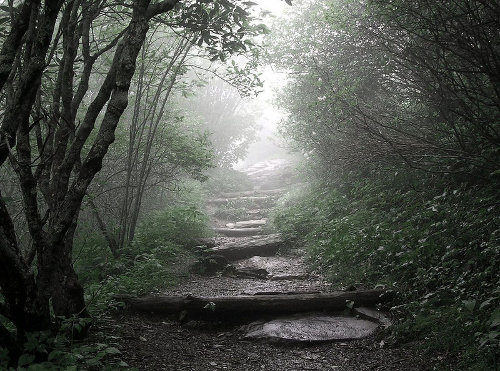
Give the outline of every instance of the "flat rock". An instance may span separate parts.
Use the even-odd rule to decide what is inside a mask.
[[[304,273],[302,274],[278,274],[272,275],[268,278],[273,281],[288,280],[303,280],[308,278],[308,274]]]
[[[269,196],[243,196],[245,197],[231,198],[222,198],[210,199],[206,201],[207,204],[212,205],[223,205],[239,203],[258,204],[272,203],[275,199],[275,197]]]
[[[285,244],[280,234],[270,234],[266,235],[244,238],[242,238],[236,241],[225,243],[214,247],[209,250],[212,253],[224,256],[228,259],[233,260],[242,259],[258,255],[259,256],[271,256],[275,254],[279,248]]]
[[[235,198],[251,196],[255,196],[283,194],[288,190],[284,188],[277,188],[279,189],[258,190],[254,190],[235,192],[222,193],[220,198]]]
[[[263,226],[267,224],[267,220],[265,219],[260,219],[256,220],[239,221],[235,223],[230,223],[226,224],[226,227],[231,228],[255,228]]]
[[[214,228],[215,233],[230,237],[244,237],[260,235],[262,231],[263,230],[259,227],[255,228]]]
[[[296,316],[277,319],[264,323],[258,322],[253,323],[248,326],[248,330],[244,338],[249,339],[255,339],[273,341],[296,342],[315,342],[342,341],[358,339],[366,337],[374,333],[378,326],[373,322],[357,318],[341,316],[309,315],[303,316]]]

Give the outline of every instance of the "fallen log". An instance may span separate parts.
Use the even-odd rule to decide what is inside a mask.
[[[228,237],[244,237],[253,236],[261,234],[262,230],[261,228],[214,228],[214,232],[218,234],[221,234]]]
[[[223,244],[214,247],[209,250],[212,253],[223,256],[229,260],[235,260],[247,258],[254,256],[270,256],[275,255],[279,248],[283,247],[285,242],[282,238],[280,234],[269,234],[271,235],[266,235],[242,239],[241,241],[236,241]]]
[[[395,296],[395,291],[379,290],[365,290],[367,291],[323,293],[266,295],[222,296],[218,297],[170,296],[121,297],[120,300],[124,301],[128,308],[135,311],[159,314],[177,314],[183,312],[187,312],[190,318],[205,319],[211,319],[222,316],[225,318],[232,317],[253,316],[259,314],[286,314],[310,312],[338,312],[346,309],[353,303],[352,307],[371,306],[391,300]]]

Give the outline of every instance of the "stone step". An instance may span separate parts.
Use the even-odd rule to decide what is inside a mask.
[[[209,199],[205,202],[209,205],[224,206],[237,204],[258,205],[263,205],[274,204],[277,198],[273,196],[243,196],[245,197],[229,198],[223,198]]]
[[[237,260],[257,256],[271,256],[275,255],[278,249],[285,246],[285,242],[280,234],[271,234],[245,238],[242,238],[236,241],[229,242],[210,248],[208,252],[223,256],[229,260]]]
[[[307,279],[309,275],[305,267],[305,263],[302,257],[280,256],[270,256],[266,257],[260,256],[253,256],[253,257],[235,262],[234,267],[236,272],[243,270],[243,271],[252,270],[263,272],[264,271],[268,273],[265,278],[273,281],[286,280],[302,280]]]
[[[213,229],[215,233],[229,237],[239,237],[256,236],[261,234],[262,232],[262,228],[258,227],[256,228],[215,228]]]
[[[278,188],[276,189],[257,190],[252,190],[236,192],[232,192],[222,193],[219,198],[236,198],[252,196],[260,196],[279,195],[283,194],[287,192],[287,188]]]
[[[267,224],[267,219],[256,219],[258,220],[253,220],[239,221],[234,223],[230,223],[226,224],[227,229],[228,228],[254,228],[263,226]]]

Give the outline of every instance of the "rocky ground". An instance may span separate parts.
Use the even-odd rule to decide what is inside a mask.
[[[268,337],[263,340],[248,340],[250,324],[256,318],[247,318],[244,313],[235,319],[211,321],[187,320],[179,322],[178,317],[168,318],[164,315],[123,311],[116,315],[108,324],[119,340],[119,346],[122,351],[121,357],[129,366],[144,370],[423,370],[432,369],[432,362],[421,357],[414,346],[398,347],[387,347],[382,327],[369,322],[370,335],[355,340],[337,339],[333,341],[291,341],[287,338]],[[254,189],[241,193],[224,194],[208,203],[210,211],[239,207],[249,211],[246,219],[228,220],[214,216],[213,225],[221,236],[210,242],[213,253],[223,257],[223,267],[229,261],[231,269],[215,266],[213,275],[191,275],[188,279],[163,294],[173,296],[224,296],[235,297],[273,292],[286,293],[327,293],[335,290],[319,276],[309,272],[300,250],[292,250],[282,245],[268,254],[260,247],[245,256],[248,246],[254,246],[256,241],[268,239],[265,221],[265,211],[292,181],[287,163],[280,161],[270,161],[245,170],[254,183]],[[268,315],[261,318],[263,323],[276,318]],[[257,214],[260,222],[238,223],[254,219]],[[338,317],[337,326],[342,326],[343,317]],[[357,321],[354,317],[347,321]],[[301,328],[307,334],[308,329]]]

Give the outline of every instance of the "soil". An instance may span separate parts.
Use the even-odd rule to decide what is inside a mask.
[[[379,334],[358,341],[308,344],[300,343],[296,344],[262,342],[243,340],[244,326],[238,325],[208,324],[189,322],[183,326],[175,321],[149,315],[122,313],[114,318],[115,324],[115,333],[121,337],[120,346],[122,353],[121,358],[131,366],[143,370],[424,370],[431,369],[429,361],[419,356],[414,347],[384,347]]]

